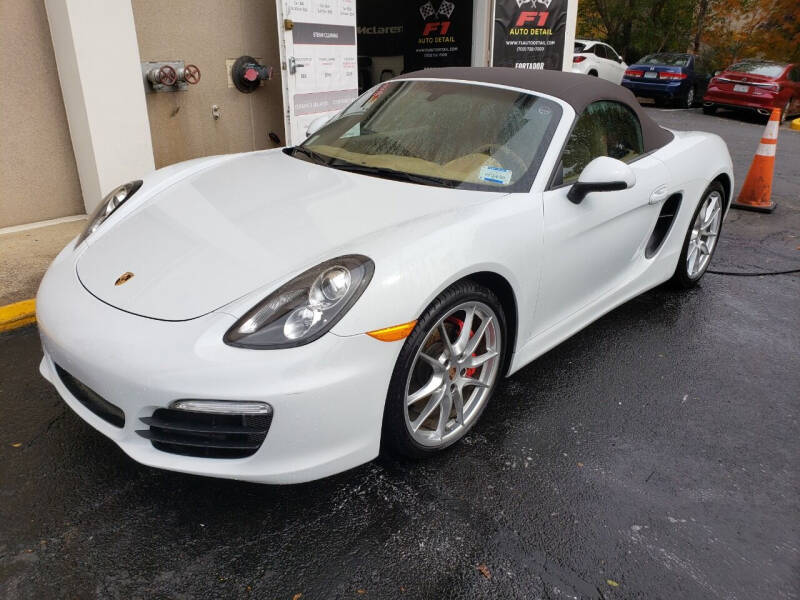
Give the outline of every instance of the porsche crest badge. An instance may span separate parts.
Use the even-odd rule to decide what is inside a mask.
[[[116,279],[115,286],[119,286],[122,285],[127,282],[134,277],[134,273],[130,272],[125,272],[120,276]]]

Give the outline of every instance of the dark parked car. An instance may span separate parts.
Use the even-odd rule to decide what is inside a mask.
[[[800,65],[751,60],[737,63],[711,79],[708,89],[704,97],[703,110],[707,113],[712,113],[719,107],[743,108],[754,110],[764,115],[769,115],[773,108],[782,108],[782,119],[800,113]]]
[[[711,76],[700,57],[692,54],[682,53],[657,53],[645,56],[626,70],[621,84],[632,91],[637,96],[655,99],[656,104],[675,104],[681,107],[688,108],[703,97]]]

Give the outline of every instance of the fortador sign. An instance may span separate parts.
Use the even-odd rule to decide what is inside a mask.
[[[537,70],[546,69],[561,70],[563,63],[568,0],[496,0],[494,32],[493,65]]]

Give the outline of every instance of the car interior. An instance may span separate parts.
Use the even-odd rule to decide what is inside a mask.
[[[555,113],[560,110],[555,103],[529,94],[459,84],[417,83],[411,89],[405,84],[390,84],[392,90],[380,92],[378,99],[369,98],[361,110],[348,110],[342,117],[311,137],[305,144],[320,154],[360,165],[366,165],[469,183],[503,186],[518,181],[526,174],[540,152],[547,144],[545,138],[552,134]],[[480,178],[482,167],[493,167],[509,172],[507,181],[499,183]],[[471,127],[462,127],[465,122],[471,123]],[[395,111],[389,108],[397,102]]]

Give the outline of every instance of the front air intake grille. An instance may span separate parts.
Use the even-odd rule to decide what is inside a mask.
[[[116,427],[122,428],[125,423],[125,416],[122,410],[113,404],[104,399],[95,392],[72,376],[58,365],[55,363],[55,368],[58,375],[62,382],[71,394],[85,407],[97,416]]]
[[[149,430],[136,430],[139,435],[149,440],[156,449],[166,452],[189,456],[212,458],[241,458],[251,456],[260,448],[270,427],[272,415],[216,414],[174,409],[158,409],[149,417],[144,417],[140,420],[149,426]]]

